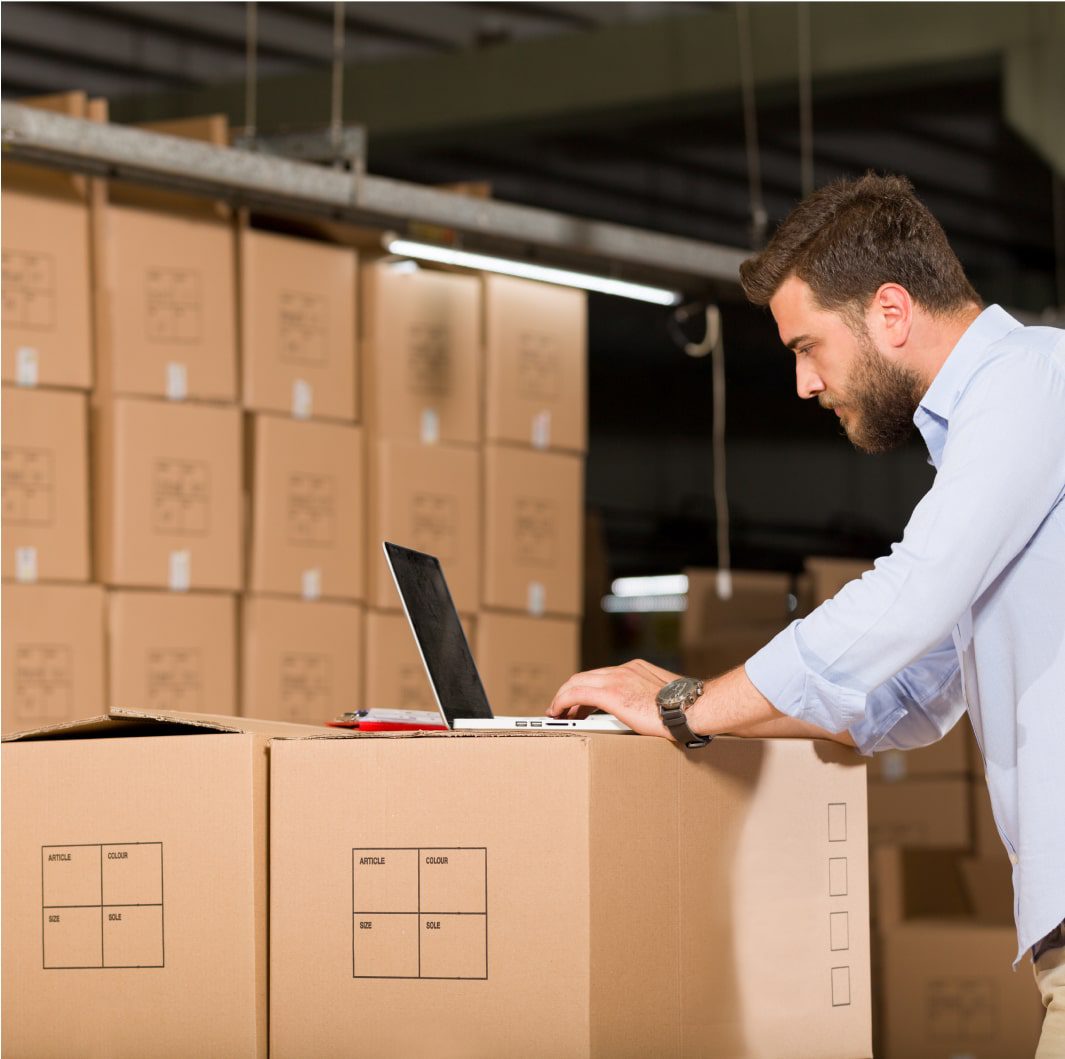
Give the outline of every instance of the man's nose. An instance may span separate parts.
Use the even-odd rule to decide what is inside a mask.
[[[824,382],[816,372],[801,364],[796,364],[796,387],[799,398],[808,399],[816,396],[825,389]]]

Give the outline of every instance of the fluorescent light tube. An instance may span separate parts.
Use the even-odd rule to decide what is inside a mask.
[[[384,244],[389,253],[444,264],[498,273],[634,299],[664,306],[677,305],[682,299],[678,291],[524,262],[386,236]]]
[[[680,594],[670,594],[650,596],[634,596],[628,597],[611,594],[602,597],[601,604],[603,611],[610,613],[679,613],[687,610],[688,596]]]
[[[688,590],[688,579],[686,575],[665,575],[618,578],[612,582],[611,591],[615,596],[628,597],[685,594]]]

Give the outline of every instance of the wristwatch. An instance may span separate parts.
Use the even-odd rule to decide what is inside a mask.
[[[702,694],[704,689],[703,681],[688,677],[682,677],[668,683],[659,690],[656,699],[662,721],[666,725],[675,741],[690,749],[705,746],[712,740],[713,736],[698,736],[690,728],[686,719],[685,711],[693,705]]]

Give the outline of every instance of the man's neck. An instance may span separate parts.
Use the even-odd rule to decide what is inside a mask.
[[[957,313],[946,315],[934,315],[919,309],[916,315],[917,334],[911,336],[911,340],[915,338],[913,368],[929,387],[962,336],[983,310],[975,304],[970,304]]]

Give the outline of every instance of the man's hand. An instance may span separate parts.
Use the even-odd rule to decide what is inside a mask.
[[[581,718],[597,708],[608,712],[640,734],[670,737],[661,720],[655,697],[664,685],[677,678],[676,674],[641,660],[633,660],[621,666],[603,668],[575,674],[561,687],[547,711],[549,716],[567,718]]]

